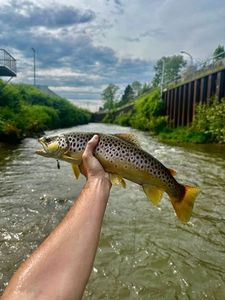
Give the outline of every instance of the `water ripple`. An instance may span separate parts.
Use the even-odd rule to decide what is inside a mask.
[[[190,299],[225,299],[225,226],[225,203],[224,199],[225,189],[225,154],[224,147],[218,146],[192,146],[170,145],[158,142],[146,133],[131,129],[117,126],[96,124],[75,127],[73,131],[90,131],[112,133],[131,132],[136,134],[143,148],[160,160],[167,166],[177,170],[177,180],[182,183],[198,185],[202,191],[197,200],[191,221],[186,225],[181,224],[176,218],[167,196],[164,196],[160,208],[152,207],[141,189],[133,183],[128,183],[126,191],[117,187],[113,188],[105,215],[100,243],[93,271],[85,293],[84,299],[175,299],[183,300]],[[19,146],[12,146],[0,145],[0,264],[0,288],[3,289],[12,274],[18,266],[59,222],[78,194],[85,180],[75,181],[70,166],[65,162],[58,171],[55,160],[46,160],[34,154],[39,145],[35,139],[27,139]],[[57,133],[62,131],[53,131]]]

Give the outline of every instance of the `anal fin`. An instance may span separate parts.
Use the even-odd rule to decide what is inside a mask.
[[[160,203],[163,193],[164,192],[160,190],[153,186],[149,185],[143,185],[143,189],[147,197],[152,204],[156,206]]]
[[[111,183],[114,185],[120,185],[124,188],[126,188],[126,183],[122,176],[116,175],[118,174],[112,174],[111,172],[110,177]]]

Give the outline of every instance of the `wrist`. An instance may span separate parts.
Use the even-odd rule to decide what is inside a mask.
[[[111,188],[112,185],[110,180],[108,174],[105,174],[105,176],[91,176],[87,178],[87,186],[95,188],[101,188],[103,192],[104,191],[109,192]]]

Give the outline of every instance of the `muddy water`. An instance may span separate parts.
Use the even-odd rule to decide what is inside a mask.
[[[196,203],[193,216],[190,223],[184,226],[177,220],[167,197],[164,197],[160,208],[152,207],[139,187],[133,183],[129,182],[126,191],[118,187],[113,187],[105,216],[100,243],[93,271],[83,299],[210,299],[225,299],[225,148],[213,146],[180,146],[168,145],[160,143],[145,133],[112,125],[90,124],[70,129],[74,131],[121,132],[134,132],[140,141],[143,148],[163,162],[166,166],[176,169],[178,181],[188,184],[199,185],[202,191]],[[68,163],[61,163],[61,169],[57,169],[55,161],[34,155],[34,150],[40,147],[35,139],[26,139],[20,146],[12,146],[0,145],[0,289],[4,288],[12,274],[18,266],[46,236],[62,218],[81,189],[84,179],[75,180],[70,167]]]

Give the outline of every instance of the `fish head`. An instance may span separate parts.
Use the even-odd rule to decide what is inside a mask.
[[[47,136],[41,137],[38,141],[43,147],[43,149],[41,150],[37,150],[36,153],[42,156],[48,157],[59,158],[68,151],[69,147],[69,142],[66,136],[64,135],[59,135],[57,136]]]

